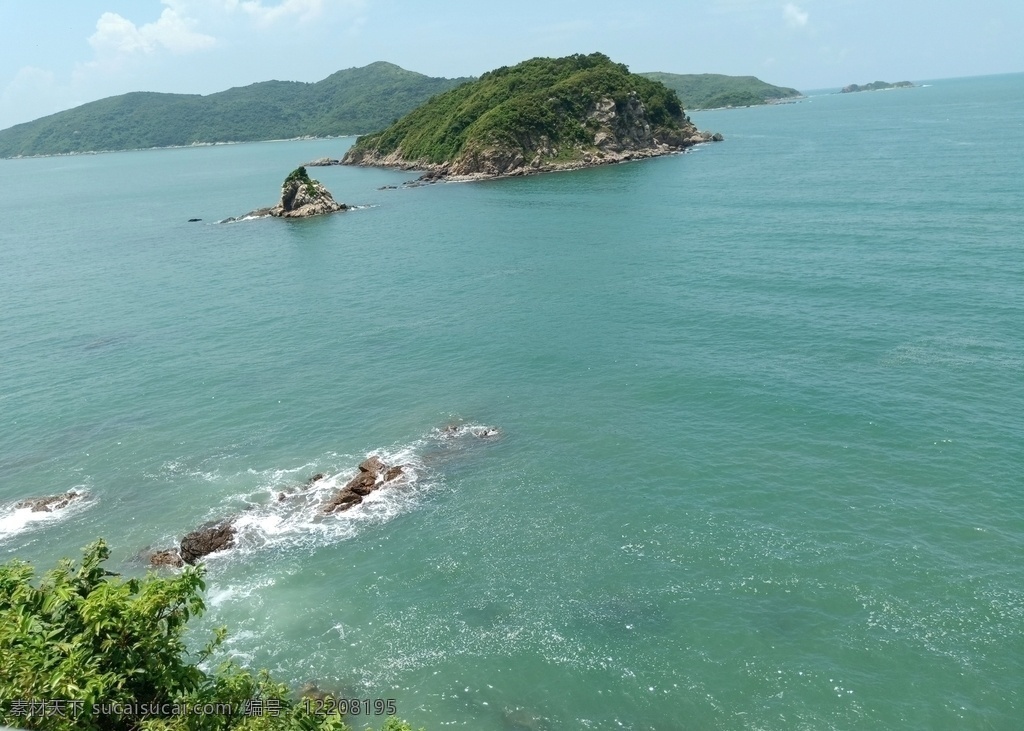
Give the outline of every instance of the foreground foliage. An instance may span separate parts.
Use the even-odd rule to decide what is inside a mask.
[[[122,150],[221,142],[284,139],[306,136],[350,135],[378,129],[416,107],[431,96],[463,83],[466,79],[431,78],[382,61],[368,66],[339,71],[316,83],[267,81],[203,96],[197,95],[136,92],[103,99],[0,131],[0,157],[59,154],[75,152]]]
[[[771,85],[753,76],[732,76],[717,74],[676,74],[657,72],[647,72],[640,75],[653,80],[659,81],[675,91],[688,109],[711,109],[725,107],[753,106],[766,104],[786,99],[800,97],[801,93],[795,89]]]
[[[32,566],[16,560],[0,567],[0,723],[15,727],[61,731],[66,729],[188,731],[243,729],[263,730],[344,731],[349,728],[338,712],[314,713],[315,707],[292,698],[288,688],[262,671],[254,674],[229,662],[209,673],[198,665],[209,658],[225,637],[225,630],[218,630],[204,648],[190,656],[183,638],[188,619],[203,613],[203,568],[187,567],[175,578],[121,579],[102,567],[110,552],[101,540],[84,549],[84,558],[78,567],[66,559],[34,585]],[[389,717],[381,731],[412,731],[405,723]]]

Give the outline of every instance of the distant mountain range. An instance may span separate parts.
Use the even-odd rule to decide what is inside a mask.
[[[339,71],[316,83],[266,81],[203,96],[197,95],[137,92],[106,98],[0,131],[0,157],[24,156],[176,146],[204,143],[254,141],[312,136],[319,137],[357,134],[381,129],[436,94],[457,86],[469,79],[432,78],[385,62],[376,62],[367,66]]]
[[[206,95],[137,92],[106,98],[0,131],[0,158],[167,147],[200,144],[363,134],[383,129],[434,96],[472,79],[428,77],[384,61],[339,71],[316,83],[268,81]],[[796,90],[772,86],[753,77],[734,77],[710,74],[682,75],[655,72],[640,75],[662,82],[680,95],[686,110],[760,104],[800,95]]]

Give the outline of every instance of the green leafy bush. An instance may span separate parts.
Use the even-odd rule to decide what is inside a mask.
[[[254,673],[227,661],[210,673],[200,667],[223,641],[227,632],[221,628],[199,652],[190,655],[183,637],[189,619],[203,613],[203,567],[186,567],[178,577],[123,580],[102,567],[110,552],[103,540],[88,546],[78,568],[66,558],[34,585],[32,566],[15,560],[0,567],[0,723],[16,727],[49,730],[84,729],[99,731],[202,731],[255,730],[347,731],[348,727],[338,712],[313,714],[308,704],[293,699],[287,687],[274,681],[265,670]],[[406,723],[390,717],[381,731],[413,731]]]

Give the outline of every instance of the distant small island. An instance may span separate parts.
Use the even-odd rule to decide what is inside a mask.
[[[282,184],[279,203],[275,206],[258,209],[241,216],[223,219],[218,223],[226,223],[270,216],[280,218],[306,218],[351,209],[347,204],[336,202],[330,192],[318,181],[309,176],[304,166],[300,166],[289,174]],[[191,223],[202,219],[190,219]]]
[[[793,88],[776,86],[765,82],[755,76],[731,76],[719,74],[679,74],[659,72],[643,72],[641,76],[663,83],[678,94],[685,107],[690,110],[699,110],[744,107],[793,102],[804,97],[801,92]]]
[[[699,131],[686,114],[676,92],[657,81],[630,72],[601,53],[560,58],[538,58],[483,74],[480,78],[437,96],[380,132],[360,137],[343,158],[343,164],[427,171],[424,180],[493,178],[586,167],[669,154],[703,142],[722,140],[721,135]]]
[[[872,91],[903,88],[914,88],[915,86],[911,81],[902,81],[894,83],[890,83],[882,81],[876,81],[865,85],[851,84],[842,88],[841,93],[850,93],[866,91]]]

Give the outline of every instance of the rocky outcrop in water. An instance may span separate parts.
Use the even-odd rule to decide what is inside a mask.
[[[268,211],[271,216],[287,218],[302,218],[349,209],[346,204],[336,202],[330,193],[320,182],[310,178],[304,167],[299,167],[288,176],[282,185],[280,202]]]
[[[208,524],[186,535],[180,543],[180,556],[185,563],[194,564],[201,558],[215,552],[231,548],[234,544],[236,530],[230,521],[225,521],[220,523]]]
[[[233,547],[236,531],[230,519],[222,521],[209,523],[185,535],[182,539],[177,549],[163,549],[148,554],[147,563],[154,568],[166,567],[181,568],[185,563],[193,565],[206,556],[221,550],[226,550]]]
[[[155,552],[149,556],[148,563],[154,567],[167,567],[180,568],[185,564],[177,551],[173,549],[168,549]]]
[[[23,500],[15,504],[15,508],[20,509],[28,508],[35,512],[51,512],[65,508],[74,501],[84,498],[85,494],[77,492],[72,490],[62,494],[36,498],[31,498]]]
[[[324,505],[323,512],[327,514],[344,511],[356,506],[362,502],[364,497],[388,484],[398,480],[404,475],[404,469],[401,465],[391,466],[387,465],[377,456],[372,456],[359,465],[357,474]]]
[[[322,167],[340,165],[342,165],[342,160],[328,157],[322,157],[306,163],[304,167]]]
[[[281,188],[281,195],[278,204],[272,207],[257,209],[241,216],[225,218],[218,223],[227,223],[268,216],[282,218],[305,218],[350,209],[347,204],[337,202],[326,188],[318,181],[310,178],[304,166],[300,166],[286,177]]]
[[[471,444],[489,442],[499,439],[502,433],[497,427],[467,424],[460,421],[432,430],[428,443],[433,447],[402,464],[390,464],[377,454],[368,457],[359,464],[355,474],[338,490],[335,476],[318,471],[303,483],[292,485],[277,493],[270,493],[265,504],[251,503],[246,513],[206,524],[184,536],[178,548],[150,551],[149,547],[139,553],[139,558],[154,567],[179,567],[196,563],[205,556],[235,547],[240,531],[247,531],[249,510],[262,510],[264,516],[274,514],[277,518],[300,515],[305,522],[315,515],[314,523],[326,520],[326,516],[346,511],[362,503],[366,497],[379,490],[416,482],[419,470],[428,463],[436,470],[443,461],[458,458]]]

